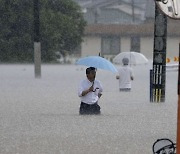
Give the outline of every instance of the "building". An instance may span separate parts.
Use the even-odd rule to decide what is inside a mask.
[[[153,57],[154,35],[154,23],[150,22],[152,23],[146,23],[138,25],[103,25],[101,24],[89,25],[86,27],[84,41],[82,44],[81,49],[81,56],[96,55],[100,52],[105,57],[110,59],[112,58],[119,53],[123,51],[134,51],[139,52],[145,55],[148,59],[152,59]],[[167,33],[167,57],[174,58],[172,57],[178,56],[180,37],[180,28],[179,26],[180,22],[178,21],[168,20]]]
[[[139,52],[145,55],[149,59],[153,59],[154,34],[154,27],[155,3],[151,0],[110,0],[73,0],[79,3],[84,13],[84,17],[88,24],[85,30],[85,35],[83,41],[81,45],[81,56],[98,55],[101,51],[101,55],[111,60],[114,56],[121,52],[126,51],[134,51]],[[167,57],[172,58],[178,56],[180,36],[180,27],[178,26],[180,22],[168,19],[167,38]]]
[[[149,18],[153,18],[154,16],[154,8],[154,4],[152,0],[72,0],[78,3],[81,7],[84,14],[84,17],[88,24],[138,24],[142,23]]]

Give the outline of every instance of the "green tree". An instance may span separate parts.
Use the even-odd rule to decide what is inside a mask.
[[[54,52],[59,51],[63,53],[67,51],[70,55],[76,47],[80,45],[86,23],[84,20],[79,6],[71,0],[40,0],[40,27],[41,41],[42,61],[51,61],[55,59]],[[0,26],[1,29],[0,34],[0,61],[5,62],[12,61],[12,62],[16,61],[20,62],[24,61],[28,61],[32,62],[34,49],[33,48],[33,0],[0,0],[0,14],[1,12],[0,21],[1,19]]]
[[[0,29],[0,61],[4,62],[11,61],[24,61],[31,60],[32,62],[32,51],[33,47],[32,36],[33,29],[32,28],[32,19],[33,21],[32,14],[32,4],[26,0],[0,0]]]

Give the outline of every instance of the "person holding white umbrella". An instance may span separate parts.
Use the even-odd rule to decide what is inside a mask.
[[[115,76],[117,77],[115,78],[119,80],[119,90],[122,91],[131,91],[131,81],[134,80],[133,69],[130,67],[129,67],[128,63],[129,65],[129,59],[127,58],[123,58],[122,60],[123,66],[119,68],[119,75]]]

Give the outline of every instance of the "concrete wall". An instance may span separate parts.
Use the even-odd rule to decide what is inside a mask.
[[[168,37],[167,40],[167,52],[166,50],[167,54],[166,57],[172,59],[172,61],[174,57],[178,57],[179,55],[179,48],[180,38],[172,38]]]
[[[92,55],[98,55],[101,50],[101,37],[99,36],[86,36],[88,37],[84,37],[84,43],[83,41],[82,46],[81,55],[82,57]],[[140,42],[141,40],[140,47],[140,52],[145,55],[148,59],[152,60],[153,58],[153,54],[154,38],[152,37],[141,37]],[[179,55],[179,48],[180,38],[175,37],[173,38],[168,37],[167,40],[167,53],[166,57],[171,59],[171,63],[173,61],[174,57],[178,57]],[[121,52],[126,51],[130,51],[130,37],[121,37],[120,41],[120,45],[121,49],[120,50]],[[111,56],[110,54],[109,56]]]
[[[141,37],[140,42],[141,40],[140,47],[140,53],[144,54],[146,58],[151,59],[153,59],[153,53],[154,39],[153,37]]]
[[[174,37],[175,38],[169,37],[167,37],[167,40],[166,57],[171,59],[171,62],[173,62],[174,57],[178,57],[179,55],[179,46],[180,38]],[[154,38],[152,37],[142,37],[141,40],[141,49],[140,49],[142,54],[143,54],[149,59],[153,59],[153,54]]]
[[[81,56],[83,57],[92,55],[96,55],[97,56],[101,50],[101,38],[99,37],[92,36],[88,37],[84,37],[83,41],[84,39],[84,41],[81,46],[82,47],[81,50]]]
[[[174,37],[175,38],[169,37],[167,37],[167,40],[166,57],[171,59],[171,63],[173,61],[174,57],[178,57],[179,55],[179,48],[180,38]],[[149,59],[153,59],[153,54],[154,38],[152,37],[142,37],[141,40],[141,53],[142,53]]]
[[[123,52],[126,51],[130,51],[130,38],[128,37],[121,37],[121,50],[119,51]]]

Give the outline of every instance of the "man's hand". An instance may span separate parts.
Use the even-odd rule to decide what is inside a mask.
[[[94,87],[93,86],[93,84],[90,88],[82,92],[82,96],[84,96],[90,92],[93,91]]]

